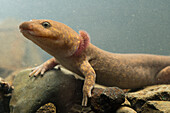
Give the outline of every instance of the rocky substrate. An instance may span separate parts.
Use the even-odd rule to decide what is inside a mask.
[[[9,113],[9,111],[12,113],[72,113],[130,113],[170,113],[170,85],[161,85],[149,86],[141,90],[135,91],[122,90],[116,87],[104,87],[96,85],[92,92],[92,97],[88,103],[88,107],[81,107],[82,92],[83,80],[73,73],[63,68],[59,68],[46,72],[44,76],[40,76],[36,78],[34,77],[28,77],[28,73],[32,70],[24,70],[16,75],[14,81],[9,79],[9,78],[13,79],[15,77],[8,77],[8,81],[12,81],[13,85],[9,84],[2,79],[0,79],[0,113]]]

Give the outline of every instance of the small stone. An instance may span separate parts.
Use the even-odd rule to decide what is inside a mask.
[[[143,105],[141,109],[142,109],[141,112],[142,113],[170,113],[170,101],[149,101],[147,102]]]
[[[55,108],[54,104],[50,103],[48,103],[44,105],[37,110],[36,113],[56,113],[56,106]]]
[[[131,108],[126,106],[123,106],[119,108],[116,112],[117,113],[138,113],[136,111]]]
[[[11,98],[11,94],[13,89],[12,90],[12,86],[10,86],[7,82],[6,83],[4,79],[0,78],[0,113],[8,113],[9,111],[9,102]]]
[[[91,104],[92,108],[95,112],[106,113],[113,112],[124,102],[125,98],[124,92],[120,89],[116,87],[109,87],[105,89],[97,88],[95,88],[92,92]]]
[[[164,101],[170,101],[170,85],[155,85],[153,86],[149,86],[141,90],[134,92],[126,93],[126,97],[131,104],[131,108],[132,106],[137,112],[141,112],[141,108],[146,102],[151,100]]]

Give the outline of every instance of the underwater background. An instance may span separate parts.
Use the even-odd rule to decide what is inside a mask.
[[[23,37],[19,31],[18,27],[20,23],[24,21],[28,21],[32,19],[49,19],[61,22],[69,26],[78,32],[80,30],[84,30],[88,32],[91,38],[91,43],[92,43],[100,48],[111,52],[120,53],[146,53],[151,54],[170,55],[170,1],[168,0],[48,0],[1,0],[0,7],[0,54],[0,74],[4,72],[4,68],[9,67],[7,68],[13,69],[6,73],[11,72],[17,68],[33,66],[35,64],[40,64],[44,61],[52,57],[46,53],[30,41]]]

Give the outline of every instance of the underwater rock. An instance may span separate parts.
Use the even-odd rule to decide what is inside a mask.
[[[44,105],[39,108],[36,112],[37,113],[56,113],[56,106],[55,108],[54,104],[50,103],[48,103]]]
[[[95,112],[106,113],[110,113],[114,112],[117,108],[121,106],[121,105],[125,100],[125,95],[123,91],[123,90],[120,89],[116,87],[109,87],[105,89],[100,89],[100,90],[97,88],[93,89],[92,93],[91,104],[91,105]]]
[[[148,101],[142,106],[141,110],[142,108],[141,113],[170,113],[170,101]]]
[[[25,70],[16,75],[15,79],[13,83],[15,89],[13,90],[12,97],[10,103],[10,112],[13,113],[35,113],[38,108],[43,105],[49,102],[53,103],[57,107],[57,111],[63,113],[67,112],[76,100],[81,100],[82,96],[82,91],[83,81],[79,79],[75,79],[75,78],[71,72],[62,68],[61,69],[61,70],[54,69],[54,70],[47,71],[43,76],[33,77],[30,78],[28,75],[29,74],[31,70]]]
[[[166,101],[170,101],[170,85],[156,85],[152,86],[149,86],[141,90],[134,92],[126,93],[126,97],[129,101],[130,102],[132,107],[138,112],[142,111],[141,110],[141,108],[147,101],[151,100]]]
[[[11,98],[11,94],[13,89],[13,87],[8,84],[5,80],[0,77],[0,113],[9,113],[9,102]]]
[[[123,106],[119,108],[116,112],[117,113],[138,113],[136,111],[131,108],[126,106]]]
[[[2,93],[7,94],[11,91],[12,87],[6,82],[5,81],[4,79],[0,77],[0,92],[4,92]]]

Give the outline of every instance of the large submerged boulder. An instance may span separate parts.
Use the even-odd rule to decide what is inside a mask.
[[[14,89],[10,103],[10,112],[13,113],[35,113],[38,108],[46,103],[50,102],[57,106],[57,111],[63,113],[68,111],[68,110],[73,104],[76,100],[80,100],[82,96],[81,91],[83,83],[83,81],[74,77],[72,73],[62,68],[60,69],[56,69],[46,72],[43,77],[41,76],[35,77],[31,77],[31,78],[27,75],[29,74],[31,70],[25,70],[19,73],[15,78],[13,85],[14,85]]]

